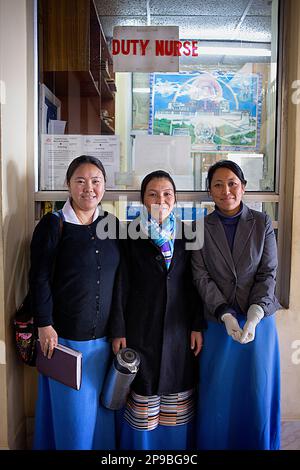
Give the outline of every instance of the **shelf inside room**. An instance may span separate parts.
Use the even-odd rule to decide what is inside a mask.
[[[91,71],[68,71],[48,72],[44,72],[44,81],[47,86],[52,90],[57,97],[65,96],[69,93],[72,93],[74,86],[80,86],[80,95],[85,97],[90,96],[100,96],[100,91],[98,82],[95,81]]]
[[[114,127],[115,103],[114,96],[115,88],[112,57],[103,31],[94,0],[41,0],[41,13],[43,20],[42,43],[42,49],[40,82],[45,84],[49,90],[61,103],[60,119],[66,121],[66,134],[114,134]],[[101,122],[103,118],[107,122]]]
[[[104,134],[109,134],[111,135],[115,133],[115,131],[113,127],[106,122],[105,121],[102,117],[101,120],[101,133]]]

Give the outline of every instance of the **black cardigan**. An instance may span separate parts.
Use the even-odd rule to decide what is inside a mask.
[[[32,238],[31,248],[30,288],[35,321],[38,326],[53,325],[59,336],[74,340],[87,340],[102,337],[107,334],[107,324],[110,312],[114,282],[120,259],[118,241],[114,239],[100,240],[96,234],[97,223],[108,214],[104,213],[104,217],[98,217],[92,224],[85,226],[64,222],[61,235],[59,227],[59,218],[53,214],[46,214],[37,225]]]
[[[112,337],[126,337],[128,346],[138,351],[141,357],[141,366],[132,386],[133,390],[137,393],[145,396],[167,394],[181,392],[191,388],[197,383],[197,360],[190,348],[190,334],[192,330],[201,331],[205,326],[202,311],[202,303],[193,285],[190,260],[191,252],[185,250],[186,238],[175,238],[173,257],[169,271],[167,271],[164,259],[159,248],[149,239],[125,240],[124,245],[124,254],[127,267],[123,268],[119,278],[118,305],[114,306],[112,313],[110,331]],[[183,227],[182,223],[178,220],[177,227]]]

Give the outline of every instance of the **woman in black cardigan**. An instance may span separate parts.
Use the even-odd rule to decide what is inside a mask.
[[[155,171],[144,178],[141,188],[141,199],[144,205],[141,217],[130,224],[124,250],[127,267],[126,278],[123,283],[122,300],[124,307],[114,311],[112,325],[113,349],[116,354],[121,347],[129,347],[134,349],[140,354],[141,360],[140,368],[134,381],[124,414],[121,419],[120,438],[120,449],[188,449],[192,444],[191,440],[194,409],[194,388],[196,384],[197,356],[202,346],[202,337],[201,332],[203,325],[201,302],[192,283],[190,252],[186,250],[186,235],[187,227],[175,217],[173,211],[176,199],[176,191],[173,179],[165,171]],[[134,233],[139,235],[132,240]]]
[[[114,412],[104,409],[99,403],[99,396],[111,353],[111,347],[106,337],[114,284],[119,262],[119,249],[117,240],[107,238],[103,240],[96,236],[98,224],[109,215],[99,210],[98,206],[104,194],[106,174],[101,162],[96,158],[84,155],[75,159],[69,166],[66,177],[70,196],[61,211],[45,215],[36,226],[31,243],[31,256],[30,285],[34,314],[42,350],[50,359],[54,347],[59,343],[82,352],[82,383],[79,391],[75,390],[40,374],[36,411],[34,445],[34,449],[69,450],[115,449]],[[60,217],[63,221],[61,229]]]

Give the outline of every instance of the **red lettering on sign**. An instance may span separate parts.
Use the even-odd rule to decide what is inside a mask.
[[[138,44],[140,47],[141,55],[145,57],[146,51],[146,49],[150,41],[150,40],[128,39],[120,39],[122,40],[117,39],[113,39],[112,42],[112,55],[116,55],[120,54],[127,55],[131,54],[134,55],[138,55]]]
[[[147,47],[150,41],[151,40],[140,40],[140,44],[142,55],[143,56],[145,56],[146,50]]]
[[[135,55],[137,55],[137,45],[139,42],[140,41],[136,39],[132,39],[131,42],[133,46],[133,50],[132,54]]]
[[[120,52],[120,41],[117,39],[113,39],[112,42],[112,55],[118,55]]]
[[[129,55],[131,50],[130,48],[131,46],[131,40],[126,40],[122,39],[121,42],[121,51],[123,55]]]
[[[165,55],[168,56],[172,56],[176,55],[174,53],[174,41],[170,41],[166,40],[165,43]]]
[[[156,40],[155,43],[156,48],[155,49],[155,55],[158,56],[164,56],[164,42],[166,41],[160,40]]]
[[[198,41],[196,40],[194,41],[192,41],[192,55],[193,57],[197,57],[199,56],[198,51],[198,45],[197,47]]]
[[[188,56],[192,53],[191,52],[189,48],[190,44],[190,42],[188,41],[184,41],[183,44],[183,52],[182,50],[183,55]]]
[[[176,56],[180,56],[181,55],[180,50],[182,46],[182,45],[181,41],[174,41],[174,54],[172,55]]]
[[[197,43],[199,41],[185,41],[183,42],[175,40],[155,40],[155,52],[156,56],[179,56],[183,55],[188,56],[192,55],[193,56],[198,56]]]
[[[187,41],[187,40],[183,42],[175,40],[155,40],[155,55],[158,56],[182,56],[180,55],[197,57],[198,53],[197,40],[191,41]],[[112,55],[137,55],[146,56],[146,50],[149,44],[150,40],[134,39],[112,39]]]

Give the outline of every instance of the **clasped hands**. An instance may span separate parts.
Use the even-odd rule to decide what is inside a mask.
[[[247,314],[247,320],[242,330],[237,320],[231,313],[227,313],[223,314],[221,318],[225,325],[228,335],[230,336],[236,341],[240,342],[241,344],[245,344],[254,340],[255,336],[255,331],[256,327],[265,314],[262,307],[256,304],[252,304],[249,308]]]

